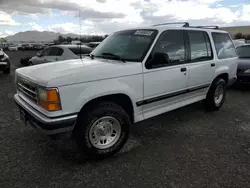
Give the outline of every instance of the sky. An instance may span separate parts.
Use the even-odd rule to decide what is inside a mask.
[[[250,0],[0,0],[0,38],[22,31],[32,30],[43,31],[50,31],[63,33],[88,34],[108,34],[118,30],[140,26],[146,26],[166,22],[172,22],[187,21],[193,25],[216,25],[223,26],[250,25]]]

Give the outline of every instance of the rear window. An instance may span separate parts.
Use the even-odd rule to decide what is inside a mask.
[[[250,58],[250,45],[246,45],[248,46],[241,46],[237,48],[237,55],[241,58]]]
[[[214,41],[217,54],[218,58],[220,59],[224,59],[228,58],[237,57],[236,51],[232,41],[228,34],[226,33],[212,33],[212,36]]]
[[[84,54],[88,54],[92,52],[92,49],[84,47],[80,48],[81,47],[77,47],[75,48],[74,46],[73,48],[69,48],[70,52],[71,51],[76,55]]]

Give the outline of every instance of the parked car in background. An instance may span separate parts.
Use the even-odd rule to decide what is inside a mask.
[[[237,40],[233,40],[233,42],[236,48],[239,46],[246,44],[246,43],[245,39],[235,39]]]
[[[8,46],[8,50],[11,51],[18,51],[18,46],[13,44],[11,44]]]
[[[92,48],[89,47],[84,45],[56,45],[48,47],[41,52],[36,55],[29,60],[29,65],[34,65],[46,63],[50,62],[67,60],[72,59],[79,59],[80,57],[80,55],[88,54],[92,52]]]
[[[33,46],[34,50],[35,50],[39,51],[44,49],[44,46],[41,44],[34,44]]]
[[[88,46],[94,49],[95,48],[102,42],[90,42],[86,44]]]
[[[15,94],[14,99],[20,110],[20,117],[25,123],[29,122],[34,127],[49,135],[68,133],[74,138],[80,149],[87,155],[97,157],[104,157],[112,155],[119,151],[125,144],[129,136],[131,124],[150,118],[202,100],[208,110],[213,111],[219,110],[225,100],[227,86],[236,81],[237,61],[238,57],[230,35],[226,32],[216,28],[206,27],[193,27],[186,23],[181,27],[172,27],[165,24],[119,31],[110,35],[88,56],[84,58],[17,69],[16,76],[17,94]],[[53,51],[61,52],[62,48]]]
[[[10,63],[9,56],[2,50],[4,49],[0,49],[0,71],[1,71],[5,74],[10,74]]]
[[[246,83],[250,84],[250,44],[244,44],[246,45],[242,45],[236,48],[239,59],[238,63],[237,76],[237,83],[241,83],[246,84]]]

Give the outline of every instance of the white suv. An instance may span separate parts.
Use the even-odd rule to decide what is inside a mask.
[[[218,110],[222,105],[226,96],[226,86],[236,80],[237,60],[235,48],[228,33],[217,28],[193,27],[186,23],[181,27],[172,27],[166,23],[149,27],[132,29],[115,32],[104,40],[89,56],[79,59],[22,68],[16,70],[17,93],[14,97],[16,103],[20,109],[21,119],[38,129],[49,135],[56,135],[68,132],[75,138],[78,145],[88,156],[102,157],[114,154],[122,148],[128,138],[131,124],[153,117],[158,115],[203,100],[209,110]]]

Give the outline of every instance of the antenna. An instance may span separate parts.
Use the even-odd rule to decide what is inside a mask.
[[[79,12],[79,19],[80,33],[80,59],[82,59],[82,55],[81,44],[81,20],[80,9]]]

